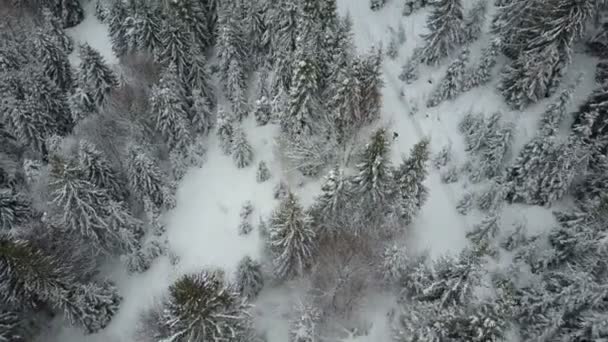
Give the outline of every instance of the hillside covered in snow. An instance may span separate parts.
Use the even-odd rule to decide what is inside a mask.
[[[123,342],[230,342],[602,341],[608,338],[607,210],[608,168],[606,85],[607,3],[602,0],[151,0],[31,0],[0,3],[0,83],[0,322],[0,341]]]

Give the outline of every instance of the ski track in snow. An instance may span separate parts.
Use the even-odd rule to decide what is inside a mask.
[[[170,247],[181,258],[178,267],[171,266],[166,258],[161,258],[144,274],[128,275],[118,270],[114,277],[124,298],[120,310],[106,329],[94,335],[85,335],[78,329],[67,326],[58,326],[54,335],[45,337],[45,341],[77,342],[132,342],[140,312],[153,303],[179,275],[200,270],[205,267],[222,267],[230,277],[238,261],[245,255],[258,259],[260,255],[260,242],[256,229],[246,237],[238,236],[239,213],[244,201],[252,201],[255,210],[251,222],[256,228],[260,217],[267,217],[278,203],[273,197],[273,188],[283,178],[307,206],[319,193],[319,181],[305,183],[302,187],[297,187],[298,180],[283,173],[281,163],[274,157],[276,126],[257,127],[252,116],[242,123],[255,153],[253,165],[239,171],[229,156],[222,155],[215,135],[208,138],[208,149],[203,167],[189,172],[179,186],[176,208],[165,216]],[[539,113],[544,110],[545,102],[534,105],[524,113],[509,111],[493,84],[471,91],[431,109],[425,108],[426,97],[444,74],[448,61],[435,68],[421,67],[420,80],[408,86],[396,77],[414,47],[422,45],[420,34],[425,31],[427,9],[422,9],[408,17],[401,16],[401,2],[391,1],[377,13],[369,10],[369,0],[338,0],[339,11],[352,17],[355,43],[361,53],[382,42],[386,47],[390,38],[389,26],[396,30],[400,22],[405,29],[407,41],[399,48],[400,55],[395,61],[385,58],[383,69],[385,84],[383,91],[383,124],[400,135],[393,145],[393,163],[400,163],[402,155],[407,155],[414,144],[424,137],[430,137],[432,152],[437,152],[448,143],[452,145],[453,159],[462,164],[467,158],[457,126],[463,115],[470,111],[489,114],[501,110],[507,119],[517,123],[514,150],[518,150],[535,132]],[[464,183],[442,184],[438,170],[431,169],[427,183],[430,193],[428,201],[413,224],[412,234],[407,243],[414,251],[429,250],[432,257],[461,250],[467,244],[465,231],[481,218],[478,212],[463,217],[455,211],[456,203],[465,190]],[[257,301],[254,316],[259,327],[268,330],[268,342],[286,342],[288,320],[285,316],[298,288],[265,288]],[[94,4],[92,0],[86,7],[87,15],[82,23],[68,31],[76,43],[87,42],[111,63],[118,62],[112,51],[106,26],[93,16]],[[389,331],[386,325],[386,298],[370,299],[365,313],[373,324],[368,336],[354,338],[346,341],[366,342],[390,340]],[[544,208],[524,206],[510,206],[503,212],[503,221],[526,219],[532,231],[540,231],[553,222],[550,211]],[[595,66],[589,57],[577,56],[567,77],[584,70],[588,76],[579,89],[574,103],[578,104],[593,87],[591,67]],[[262,185],[255,182],[255,174],[259,160],[266,160],[273,177]],[[483,39],[473,45],[471,57],[473,62],[484,43]],[[69,56],[73,64],[78,62],[77,52]],[[414,104],[421,109],[416,113],[410,113]],[[430,78],[435,85],[428,84]]]

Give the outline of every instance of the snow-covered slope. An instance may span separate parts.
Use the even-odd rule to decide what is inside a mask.
[[[208,266],[224,268],[229,275],[243,256],[260,257],[260,242],[256,231],[247,236],[238,236],[239,212],[245,201],[252,201],[255,210],[253,223],[257,225],[258,217],[266,217],[276,205],[272,189],[282,178],[289,183],[307,205],[318,192],[319,183],[310,183],[298,188],[297,181],[282,173],[282,167],[274,155],[275,126],[256,127],[251,116],[243,125],[256,154],[253,166],[243,169],[235,168],[232,160],[221,152],[214,136],[210,138],[205,165],[201,168],[190,171],[179,186],[176,209],[165,215],[169,244],[181,261],[175,270],[166,259],[161,259],[146,273],[139,275],[119,275],[121,292],[125,298],[120,311],[109,327],[96,335],[86,336],[71,328],[57,329],[55,340],[65,342],[90,341],[130,342],[135,330],[139,312],[154,301],[179,274]],[[386,59],[383,69],[385,85],[382,123],[399,134],[393,146],[393,159],[396,164],[421,138],[430,137],[433,151],[437,152],[446,144],[452,144],[455,159],[462,161],[466,158],[461,137],[457,130],[458,123],[466,113],[471,111],[489,114],[498,111],[517,124],[515,148],[521,146],[534,132],[538,113],[543,110],[544,103],[537,104],[524,113],[510,112],[492,85],[469,92],[452,101],[447,101],[432,109],[426,109],[424,105],[432,87],[445,71],[445,66],[432,70],[425,68],[419,81],[407,86],[397,78],[401,66],[421,41],[419,35],[425,31],[426,11],[422,10],[408,17],[402,17],[399,1],[393,1],[378,12],[369,11],[369,0],[337,0],[342,14],[349,13],[353,20],[356,45],[362,52],[381,43],[387,47],[391,27],[396,30],[399,24],[403,25],[407,39],[396,60]],[[462,182],[448,185],[441,183],[438,171],[432,169],[428,182],[430,198],[412,226],[412,235],[407,242],[414,250],[429,250],[432,256],[458,251],[466,245],[465,232],[480,218],[476,215],[462,216],[454,208],[465,190]],[[287,340],[286,321],[282,314],[289,308],[289,301],[297,289],[285,288],[267,289],[262,293],[254,312],[260,325],[269,329],[269,342],[282,342]],[[92,1],[84,22],[69,31],[77,42],[85,41],[102,53],[108,61],[115,62],[105,25],[98,22],[92,14]],[[523,207],[506,208],[507,219],[524,219],[539,229],[549,224],[551,217],[547,209]],[[351,339],[358,342],[388,340],[383,309],[376,306],[369,309],[370,319],[375,323],[368,337]],[[271,167],[272,179],[259,185],[255,179],[256,165],[262,159]],[[578,56],[569,73],[571,79],[581,71],[590,65],[588,57]],[[578,90],[582,94],[588,93],[593,84],[590,76]],[[474,57],[487,38],[472,46]],[[417,112],[412,111],[415,106],[421,109]]]

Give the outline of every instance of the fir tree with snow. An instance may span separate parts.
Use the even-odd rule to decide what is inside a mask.
[[[337,166],[332,169],[328,173],[321,188],[322,193],[317,199],[313,207],[313,211],[318,212],[319,215],[324,218],[331,218],[337,216],[345,207],[352,196],[349,181],[344,174],[344,170],[343,170]]]
[[[128,49],[127,32],[126,25],[124,25],[125,21],[130,13],[129,12],[127,6],[123,0],[112,0],[109,9],[107,17],[105,22],[108,24],[108,29],[110,38],[112,45],[112,50],[116,56],[121,57],[126,54]]]
[[[262,183],[270,179],[271,178],[271,174],[269,169],[265,162],[263,160],[259,162],[258,167],[256,173],[256,180],[258,183]]]
[[[508,154],[512,144],[514,127],[512,124],[506,124],[498,130],[488,136],[485,145],[486,145],[480,156],[480,168],[486,177],[491,178],[499,175],[503,167],[504,162]]]
[[[431,65],[435,65],[459,46],[465,42],[465,37],[463,13],[462,0],[439,0],[432,3],[431,13],[427,20],[427,26],[430,32],[422,36],[426,42],[426,44],[421,52],[421,62]]]
[[[362,93],[361,95],[362,88],[358,78],[353,74],[351,66],[338,78],[336,85],[332,85],[333,89],[333,95],[329,102],[328,106],[333,113],[334,119],[333,118],[338,143],[345,143],[353,134],[355,129],[359,124],[362,118],[361,109]]]
[[[141,200],[148,198],[159,208],[166,206],[172,201],[171,196],[168,192],[166,181],[167,177],[144,148],[138,145],[132,144],[127,148],[127,154],[126,171],[130,190]]]
[[[22,194],[9,189],[0,189],[0,231],[12,230],[23,224],[27,223],[33,216],[33,214],[30,201]]]
[[[319,340],[319,333],[317,325],[319,325],[321,321],[321,311],[312,305],[311,304],[299,303],[295,313],[296,317],[294,317],[290,325],[289,336],[289,342],[314,342]]]
[[[207,14],[203,2],[195,0],[181,0],[179,1],[172,1],[168,3],[169,13],[175,20],[180,22],[181,26],[185,29],[188,34],[192,36],[196,44],[202,48],[205,48],[209,46],[212,38],[209,29],[209,25],[207,21]]]
[[[384,7],[386,3],[386,0],[370,0],[370,9],[373,11],[377,11]]]
[[[46,76],[55,83],[56,86],[64,92],[68,92],[71,91],[73,84],[73,78],[72,71],[67,54],[63,49],[54,42],[52,37],[48,34],[40,32],[33,41],[36,54],[43,67],[43,71]]]
[[[418,80],[419,76],[419,65],[421,62],[421,55],[423,50],[419,48],[415,48],[412,55],[408,60],[402,67],[401,71],[398,77],[402,81],[410,84]]]
[[[138,51],[146,51],[152,54],[152,56],[156,56],[162,47],[161,34],[162,29],[160,25],[162,21],[158,13],[154,7],[141,1],[138,5],[135,22],[134,29],[132,33],[136,40],[135,45]]]
[[[281,202],[279,206],[274,212],[269,223],[269,229],[268,244],[273,258],[274,272],[277,278],[284,280],[303,275],[313,263],[314,254],[316,247],[316,235],[311,226],[311,219],[305,212],[299,201],[293,193],[288,192]]]
[[[476,198],[476,204],[479,209],[485,211],[490,211],[490,212],[499,210],[504,204],[504,201],[507,195],[507,189],[505,185],[501,179],[492,179],[489,185],[486,186]]]
[[[27,337],[27,328],[25,324],[25,320],[23,316],[22,318],[22,313],[16,310],[6,309],[4,308],[0,310],[0,341],[7,342],[11,341],[14,342],[25,342]]]
[[[470,52],[468,48],[465,48],[456,60],[450,64],[444,77],[441,81],[438,87],[431,96],[427,103],[427,107],[434,107],[443,101],[452,99],[462,92],[464,85],[466,66],[468,62]]]
[[[89,116],[92,113],[96,111],[96,104],[88,93],[81,87],[76,87],[71,94],[68,99],[68,103],[72,117],[72,122],[77,123]]]
[[[469,11],[466,16],[464,25],[466,41],[471,42],[478,39],[481,36],[483,27],[484,27],[486,21],[487,9],[487,0],[478,0]]]
[[[385,129],[380,129],[374,133],[371,138],[371,142],[366,145],[360,157],[360,161],[357,166],[357,173],[352,180],[352,189],[354,194],[359,197],[359,201],[363,204],[377,208],[390,203],[393,197],[395,188],[395,182],[393,176],[392,168],[389,157],[390,147],[389,141]]]
[[[133,253],[129,254],[125,259],[126,265],[129,272],[134,273],[142,273],[148,270],[151,266],[154,261],[159,257],[166,254],[166,246],[161,242],[155,239],[146,242],[142,247]]]
[[[193,126],[195,132],[205,135],[208,135],[214,125],[215,118],[212,112],[210,100],[200,89],[194,88],[192,91],[192,99],[193,103],[189,111],[188,110],[190,124]]]
[[[222,275],[217,272],[204,271],[197,274],[187,274],[181,277],[169,287],[169,291],[160,308],[155,308],[156,312],[148,313],[149,319],[144,321],[147,337],[158,340],[187,341],[246,341],[251,333],[251,320],[249,312],[250,306],[240,295],[224,282]]]
[[[233,147],[233,142],[234,138],[235,130],[233,126],[233,119],[224,109],[220,108],[217,114],[217,133],[222,151],[225,155],[231,154]]]
[[[382,105],[382,97],[381,90],[384,85],[384,81],[382,77],[382,70],[383,54],[381,49],[376,50],[372,49],[368,55],[361,59],[360,63],[355,63],[354,68],[354,75],[358,78],[358,82],[361,88],[360,93],[360,108],[359,112],[362,118],[355,120],[361,124],[370,124],[379,118]]]
[[[474,201],[474,197],[472,193],[466,192],[458,202],[456,209],[461,215],[466,215],[469,213],[473,206]]]
[[[54,14],[52,10],[45,6],[41,11],[43,22],[43,28],[46,33],[54,40],[57,45],[63,49],[65,53],[70,53],[73,51],[74,45],[72,38],[68,35],[64,29],[63,24],[58,16]]]
[[[185,80],[187,79],[190,65],[190,59],[193,57],[190,55],[192,42],[191,37],[183,23],[174,18],[169,18],[163,22],[159,35],[161,45],[158,50],[157,57],[158,62],[163,66],[166,67],[173,64],[180,79]]]
[[[79,80],[81,87],[83,87],[92,100],[99,106],[103,105],[111,91],[118,86],[118,78],[106,63],[106,62],[99,52],[84,42],[80,47],[80,57]]]
[[[428,197],[428,190],[423,183],[428,174],[427,166],[430,155],[429,146],[430,140],[424,139],[415,145],[412,149],[410,157],[406,160],[404,160],[395,173],[396,181],[399,191],[399,198],[398,200],[401,216],[405,223],[409,223],[426,201]]]
[[[281,122],[283,130],[293,136],[310,136],[313,132],[313,127],[315,120],[319,115],[319,106],[317,94],[319,78],[318,80],[319,71],[313,60],[307,56],[306,52],[300,51],[295,60],[295,67],[292,80],[292,86],[289,95],[289,102],[286,113]]]
[[[452,165],[445,170],[440,174],[441,180],[443,183],[448,184],[454,183],[458,181],[460,176],[460,171],[458,167],[454,165]]]
[[[21,308],[37,308],[41,305],[48,305],[51,309],[62,313],[68,321],[83,327],[87,333],[94,333],[106,327],[118,309],[121,299],[114,285],[108,282],[94,283],[96,282],[82,283],[77,281],[72,268],[64,264],[58,259],[24,240],[10,240],[3,237],[0,241],[0,271],[2,275],[0,283],[2,301]]]
[[[266,125],[270,121],[271,117],[272,108],[270,100],[265,96],[263,96],[257,100],[256,100],[254,108],[254,115],[257,125],[262,126]]]
[[[480,222],[474,226],[472,230],[466,233],[466,236],[473,245],[473,250],[478,256],[488,255],[496,258],[498,252],[494,243],[495,239],[499,232],[500,228],[498,224],[499,217],[495,214],[491,214],[486,217]]]
[[[85,179],[93,184],[98,188],[107,190],[111,196],[118,200],[124,200],[127,194],[125,190],[125,185],[119,173],[114,168],[103,152],[98,149],[95,145],[83,139],[79,144],[78,159],[79,168],[83,170]]]
[[[239,263],[237,267],[235,280],[237,291],[243,296],[249,300],[252,300],[256,298],[264,286],[264,280],[261,264],[253,260],[249,256],[245,256]]]
[[[451,144],[449,144],[442,147],[442,149],[433,157],[432,162],[432,163],[435,169],[440,169],[444,167],[451,161],[452,155],[452,148]]]
[[[158,84],[153,87],[150,98],[151,109],[155,116],[155,129],[162,134],[170,148],[183,150],[190,143],[192,138],[189,131],[187,106],[185,96],[185,92],[174,64],[170,64],[168,68],[164,71]]]
[[[227,94],[227,96],[231,103],[231,107],[232,111],[241,122],[248,114],[249,109],[247,101],[245,72],[241,63],[235,59],[231,60],[231,61],[227,71],[225,87]]]
[[[499,40],[495,39],[490,44],[490,45],[483,50],[481,58],[475,65],[468,69],[463,81],[463,91],[467,91],[479,86],[487,84],[491,78],[493,69],[496,64],[496,59],[499,52],[500,44]]]
[[[242,168],[246,167],[250,165],[253,159],[253,150],[251,146],[247,140],[245,133],[241,128],[237,128],[233,135],[232,150],[232,156],[235,163],[238,168]]]
[[[211,80],[208,69],[208,63],[202,50],[195,44],[191,53],[191,57],[192,57],[187,80],[185,81],[188,88],[193,90],[198,90],[202,96],[206,97],[210,107],[214,107],[216,104],[216,99],[215,92],[211,84],[210,85]]]

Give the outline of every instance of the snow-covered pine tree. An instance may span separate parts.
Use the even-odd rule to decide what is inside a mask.
[[[91,98],[98,106],[102,106],[105,102],[110,92],[118,86],[118,78],[110,68],[100,53],[89,45],[85,43],[80,45],[80,54],[79,83]]]
[[[68,99],[68,103],[72,117],[72,121],[76,124],[85,118],[96,110],[96,105],[91,97],[87,94],[86,90],[80,87],[76,87],[71,94]]]
[[[341,144],[346,142],[354,133],[354,131],[361,121],[362,115],[360,112],[361,108],[362,94],[361,95],[362,88],[358,77],[356,77],[352,71],[352,67],[348,66],[342,72],[340,76],[332,86],[332,91],[333,95],[327,107],[332,111],[334,119],[333,119],[337,137],[337,141]]]
[[[102,151],[98,149],[95,145],[85,140],[81,140],[79,145],[78,154],[78,161],[79,167],[83,172],[85,179],[93,184],[98,188],[107,190],[110,195],[115,199],[121,201],[125,199],[128,193],[125,188],[123,180],[117,171],[113,167]]]
[[[187,28],[180,21],[175,18],[170,17],[163,21],[159,35],[161,45],[158,50],[157,59],[160,64],[165,67],[174,64],[176,69],[177,74],[184,82],[188,80],[188,75],[190,68],[192,37],[188,32]]]
[[[242,168],[246,167],[250,165],[253,159],[253,150],[251,146],[247,140],[245,133],[242,128],[237,128],[233,135],[232,152],[232,156],[235,163],[238,168]]]
[[[521,109],[546,97],[550,96],[556,91],[568,65],[571,61],[573,42],[583,34],[585,25],[596,9],[596,3],[592,1],[561,1],[549,4],[539,1],[533,1],[522,11],[503,13],[507,22],[515,15],[523,15],[523,19],[518,18],[514,20],[523,20],[519,26],[515,24],[514,33],[504,28],[514,24],[510,22],[502,26],[498,29],[503,40],[503,47],[510,49],[514,61],[504,69],[501,80],[500,88],[507,102],[514,108]],[[554,32],[550,35],[539,35],[538,32]],[[512,3],[507,6],[523,6]]]
[[[481,35],[485,23],[488,5],[486,0],[478,0],[469,11],[466,16],[465,21],[465,38],[467,42],[471,42],[478,39]]]
[[[74,45],[72,38],[64,31],[63,26],[59,17],[54,14],[47,6],[43,7],[41,12],[43,21],[43,28],[45,32],[49,34],[49,35],[57,45],[63,49],[65,53],[69,54],[73,51]]]
[[[27,79],[25,86],[26,91],[30,92],[42,109],[52,117],[56,126],[55,134],[64,136],[71,132],[74,125],[71,116],[66,96],[49,78],[44,75],[37,68],[28,72],[35,72],[35,74]]]
[[[260,161],[256,172],[256,180],[258,183],[262,183],[270,179],[271,175],[270,171],[268,167],[264,161]]]
[[[451,161],[452,157],[452,147],[451,143],[446,145],[433,157],[432,162],[434,168],[439,170],[440,169],[444,167]]]
[[[365,147],[360,157],[360,161],[357,167],[358,172],[352,180],[352,189],[354,194],[359,197],[359,201],[366,206],[378,208],[391,203],[394,193],[395,186],[392,169],[389,157],[390,145],[385,129],[379,129],[373,135],[370,142]]]
[[[402,81],[410,84],[419,79],[419,70],[420,58],[419,54],[423,51],[420,49],[415,49],[414,54],[402,67],[401,71],[398,77]]]
[[[3,236],[0,240],[0,293],[0,297],[4,303],[8,303],[17,307],[34,309],[45,305],[52,309],[63,313],[66,319],[73,323],[81,326],[89,333],[97,332],[106,326],[117,311],[121,298],[117,293],[116,288],[110,283],[82,283],[76,280],[74,269],[63,263],[53,255],[49,254],[25,240],[10,240]]]
[[[138,2],[137,11],[135,18],[134,32],[131,33],[136,39],[136,49],[140,51],[146,51],[155,56],[158,54],[162,46],[161,35],[162,27],[161,29],[162,20],[156,8],[151,4],[147,4],[144,2]]]
[[[430,32],[422,36],[426,42],[426,44],[421,52],[421,62],[431,65],[436,65],[443,58],[447,56],[457,47],[465,42],[465,36],[462,1],[460,0],[438,0],[433,3],[431,13],[427,20],[427,26]]]
[[[0,189],[0,231],[5,232],[9,230],[12,230],[29,221],[33,216],[30,202],[24,194],[18,193],[10,189]]]
[[[268,243],[273,259],[274,271],[277,278],[285,280],[302,275],[312,265],[316,246],[316,235],[311,226],[311,220],[304,210],[296,196],[289,191],[273,214],[269,224],[269,229]]]
[[[430,156],[429,146],[430,140],[424,139],[413,147],[409,158],[403,161],[395,173],[396,181],[399,191],[398,203],[402,219],[407,223],[411,222],[413,218],[427,200],[428,196],[428,189],[423,184],[428,174],[428,163]]]
[[[51,10],[59,19],[62,24],[62,28],[69,28],[78,25],[84,18],[84,11],[79,1],[77,0],[51,0],[46,2]]]
[[[227,155],[231,154],[233,144],[234,134],[235,129],[233,128],[234,118],[227,111],[219,107],[217,115],[217,133],[222,151]]]
[[[231,103],[232,112],[235,114],[239,121],[244,119],[248,114],[247,91],[246,86],[245,71],[242,64],[235,59],[232,59],[229,66],[227,75],[225,76],[226,80],[225,84],[227,95]]]
[[[159,241],[156,239],[152,239],[144,244],[136,251],[125,257],[125,261],[128,271],[132,273],[142,273],[148,270],[151,266],[154,260],[161,256],[166,254],[166,247],[163,242]]]
[[[186,33],[190,34],[194,40],[195,44],[204,49],[210,45],[212,39],[209,27],[208,19],[204,2],[196,0],[181,0],[168,2],[168,14],[176,20],[180,22],[181,26],[186,30]]]
[[[496,60],[500,47],[500,40],[494,39],[490,44],[490,45],[483,50],[481,58],[475,65],[468,69],[463,82],[463,91],[467,91],[474,88],[488,83],[491,78],[493,69],[496,64]]]
[[[125,21],[130,14],[128,10],[127,5],[123,0],[112,0],[106,22],[108,24],[109,34],[112,45],[112,49],[116,56],[121,57],[126,54],[128,47],[126,26],[124,24]]]
[[[26,93],[23,100],[16,102],[14,106],[7,111],[8,115],[5,115],[4,120],[5,127],[11,131],[21,144],[28,146],[35,151],[45,154],[46,149],[45,140],[56,132],[57,124],[52,117],[41,105],[36,98]]]
[[[204,271],[197,274],[188,274],[181,277],[170,286],[168,295],[164,300],[161,307],[148,314],[148,320],[144,321],[147,337],[149,338],[166,341],[172,340],[177,341],[183,337],[193,341],[246,341],[251,333],[251,318],[249,312],[250,306],[240,295],[224,282],[223,276],[217,272]]]
[[[236,287],[240,294],[249,300],[255,299],[264,286],[264,280],[261,264],[253,260],[249,256],[245,256],[239,263],[237,267],[235,279]]]
[[[360,94],[360,108],[359,112],[361,116],[359,120],[359,124],[370,124],[379,118],[382,102],[381,88],[385,85],[382,76],[382,68],[383,54],[381,49],[372,49],[366,57],[361,59],[361,63],[355,63],[354,68],[354,74],[357,78],[361,87]]]
[[[73,84],[73,78],[72,71],[66,52],[61,47],[57,45],[52,36],[46,33],[39,32],[33,41],[35,54],[42,66],[44,74],[55,83],[55,85],[65,93],[67,93],[71,91]]]
[[[295,311],[295,316],[290,324],[289,335],[289,342],[315,342],[319,340],[319,330],[317,326],[321,320],[321,311],[311,304],[299,302]]]
[[[188,111],[189,121],[193,128],[194,132],[206,135],[209,133],[215,124],[215,116],[212,112],[208,98],[198,89],[192,89],[192,105]]]
[[[387,0],[370,0],[370,9],[373,11],[377,11],[381,9],[386,4]]]
[[[487,255],[492,257],[496,257],[498,253],[494,242],[500,230],[499,223],[499,215],[492,213],[487,216],[480,222],[474,226],[472,230],[466,233],[466,238],[473,244],[472,249],[476,255],[481,256]]]
[[[320,73],[314,59],[310,57],[309,52],[303,50],[306,44],[301,44],[301,48],[296,53],[294,63],[295,63],[289,96],[289,102],[286,114],[281,121],[281,126],[285,132],[293,136],[299,136],[303,137],[310,136],[313,132],[313,128],[319,115],[319,105],[318,100],[319,84],[319,77]]]
[[[449,65],[446,74],[432,94],[427,103],[427,107],[434,107],[438,105],[443,101],[452,99],[461,93],[464,87],[464,83],[466,74],[466,66],[469,60],[469,56],[470,52],[468,48],[465,47],[457,59]]]
[[[317,198],[312,210],[316,217],[318,215],[323,219],[333,218],[339,214],[344,209],[351,197],[351,191],[349,182],[344,174],[344,170],[343,170],[337,166],[332,169],[328,173],[321,188],[322,194]]]
[[[191,143],[192,139],[188,125],[189,119],[185,94],[180,77],[177,73],[177,69],[175,65],[171,63],[164,71],[159,82],[152,89],[150,97],[151,109],[155,116],[155,128],[166,140],[168,146],[172,149],[183,150]]]
[[[189,89],[193,90],[196,89],[200,91],[202,95],[206,98],[211,108],[214,108],[216,104],[216,98],[214,89],[210,83],[211,79],[208,70],[208,64],[204,52],[197,45],[193,45],[193,48],[191,52],[191,62],[188,77],[185,86]]]
[[[468,192],[463,195],[463,196],[458,202],[456,209],[461,215],[467,215],[470,211],[473,205],[474,195]]]
[[[257,125],[262,126],[266,125],[270,121],[271,117],[272,108],[270,100],[266,96],[262,96],[255,102],[254,111],[254,115]]]
[[[0,341],[5,342],[25,342],[28,337],[28,332],[26,322],[22,312],[12,309],[3,307],[0,311]]]
[[[169,206],[173,200],[168,192],[167,177],[144,148],[135,144],[131,144],[127,149],[126,167],[130,190],[134,194],[141,200],[149,198],[156,207],[160,208]]]
[[[503,168],[503,163],[507,157],[513,141],[514,124],[505,124],[496,131],[490,133],[487,137],[485,144],[485,148],[482,150],[480,155],[479,166],[485,176],[491,178],[499,175]]]
[[[545,177],[545,166],[555,155],[559,146],[554,138],[564,118],[573,94],[578,82],[576,82],[563,90],[557,100],[549,105],[543,114],[541,118],[539,130],[536,136],[522,148],[519,155],[512,166],[507,169],[506,180],[508,189],[508,199],[511,201],[523,201],[531,204],[536,202],[536,195],[540,189],[541,178]]]
[[[76,164],[70,161],[66,161],[53,154],[51,161],[51,179],[49,183],[50,193],[49,210],[51,223],[59,229],[69,233],[78,235],[94,249],[109,254],[114,254],[128,251],[134,243],[134,225],[130,224],[131,217],[120,204],[113,201],[107,190],[98,188],[86,179],[85,172]]]

